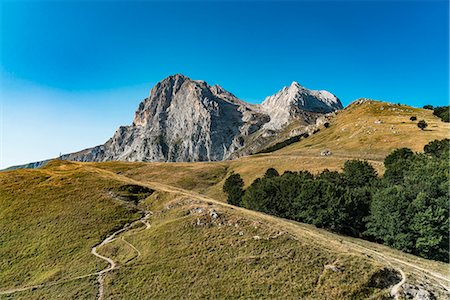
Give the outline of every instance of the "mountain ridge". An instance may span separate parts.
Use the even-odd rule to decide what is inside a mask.
[[[176,74],[167,77],[153,86],[148,97],[141,102],[135,112],[132,124],[119,127],[111,138],[103,144],[72,153],[62,155],[59,159],[87,162],[95,162],[116,160],[125,161],[154,161],[158,162],[171,161],[217,161],[231,159],[248,154],[266,146],[277,138],[277,134],[292,123],[296,123],[297,131],[305,130],[306,126],[315,124],[317,119],[324,114],[343,108],[339,98],[326,91],[316,91],[307,89],[294,82],[289,87],[285,87],[275,94],[266,98],[262,104],[250,104],[240,99],[219,85],[211,85],[201,80],[193,80],[181,74]],[[21,166],[34,168],[44,164],[48,161],[42,161]],[[262,144],[251,145],[256,139],[260,139]],[[244,148],[249,149],[245,152],[239,151]]]

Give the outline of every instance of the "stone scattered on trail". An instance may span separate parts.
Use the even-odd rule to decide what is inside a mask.
[[[213,209],[209,211],[211,212],[209,213],[212,219],[217,219],[219,216],[219,214]]]
[[[328,264],[329,265],[325,265],[324,268],[327,269],[331,270],[335,272],[339,272],[340,271],[338,267],[334,265]]]
[[[200,214],[204,212],[204,208],[200,207],[195,207],[197,208],[194,208],[190,210],[190,214]]]
[[[403,293],[405,297],[405,299],[420,300],[434,300],[435,298],[433,294],[432,294],[428,291],[422,288],[418,287],[408,284],[404,284],[403,287]]]
[[[320,155],[323,156],[328,156],[332,155],[332,152],[329,150],[325,150],[321,151]]]
[[[225,224],[221,221],[224,221],[220,218],[220,214],[217,209],[218,208],[208,208],[200,206],[196,206],[190,208],[188,213],[191,215],[196,215],[197,217],[195,223],[195,225],[200,226],[221,226]]]
[[[262,237],[255,235],[257,236],[253,236],[253,239],[256,240],[260,240],[261,238]]]

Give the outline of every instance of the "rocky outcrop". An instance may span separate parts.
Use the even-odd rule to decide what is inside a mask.
[[[182,75],[175,75],[167,78],[155,85],[148,98],[141,102],[135,114],[132,125],[120,127],[115,133],[113,137],[103,145],[65,156],[64,159],[83,161],[103,161],[114,160],[137,161],[214,161],[227,159],[235,150],[243,146],[245,137],[260,129],[262,125],[269,121],[269,117],[259,112],[257,107],[243,102],[219,86],[210,86],[203,81],[192,80]]]
[[[63,155],[61,159],[80,161],[108,161],[113,160],[136,161],[213,161],[229,159],[254,152],[265,147],[276,138],[278,133],[290,124],[296,123],[295,128],[315,124],[319,117],[325,114],[342,108],[340,101],[329,92],[309,90],[294,82],[290,87],[286,87],[276,94],[266,98],[261,105],[252,105],[241,100],[218,85],[210,86],[205,81],[193,80],[183,75],[177,74],[166,78],[153,87],[148,98],[140,103],[131,125],[120,127],[105,144],[74,153]]]
[[[323,114],[332,112],[343,108],[342,104],[338,98],[329,92],[321,90],[321,91],[310,90],[303,87],[296,82],[293,82],[289,87],[285,87],[277,93],[266,98],[262,104],[263,111],[269,115],[272,120],[263,126],[265,128],[274,130],[278,130],[293,120],[300,119],[309,124],[313,123],[318,114]]]

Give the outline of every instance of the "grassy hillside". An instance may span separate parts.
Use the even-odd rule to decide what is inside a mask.
[[[99,292],[98,273],[109,265],[91,253],[91,248],[128,223],[132,226],[98,249],[100,254],[112,259],[118,265],[103,276],[105,299],[140,299],[143,295],[154,298],[264,298],[354,299],[379,298],[389,295],[389,287],[399,280],[399,270],[406,273],[406,283],[425,286],[439,299],[447,297],[443,286],[448,285],[448,268],[445,264],[418,258],[377,244],[341,236],[310,226],[227,205],[222,190],[223,181],[232,171],[240,173],[247,185],[272,166],[280,172],[306,170],[316,173],[324,169],[339,170],[348,159],[359,158],[367,159],[382,174],[384,156],[397,147],[408,147],[419,152],[428,141],[448,137],[449,124],[441,122],[430,111],[374,101],[351,105],[331,120],[331,126],[297,143],[272,153],[243,157],[237,160],[213,163],[131,163],[121,162],[89,163],[53,162],[41,169],[0,172],[0,295],[0,299],[94,299]],[[132,201],[122,194],[131,185],[146,186],[157,192],[144,199],[140,195]],[[409,116],[425,119],[430,127],[422,132]],[[147,229],[144,222],[137,221],[150,209],[153,213],[148,220],[152,226]],[[321,156],[320,152],[325,149],[333,151],[332,156]],[[9,294],[1,293],[11,289]]]
[[[330,128],[322,128],[319,132],[300,142],[273,153],[279,155],[312,155],[319,156],[322,150],[327,149],[331,151],[334,156],[360,157],[366,159],[381,160],[394,149],[406,146],[414,151],[422,151],[424,145],[435,139],[443,139],[449,137],[450,124],[443,122],[437,117],[433,115],[433,111],[424,109],[413,108],[408,106],[369,100],[361,103],[357,101],[338,113],[331,123]],[[429,126],[424,130],[420,130],[417,126],[418,120],[425,120]],[[417,121],[410,121],[411,116],[417,117]]]
[[[270,153],[242,157],[236,160],[211,163],[129,163],[123,162],[101,163],[102,168],[126,175],[138,180],[163,182],[179,187],[197,191],[216,199],[224,200],[226,196],[221,192],[224,178],[233,171],[241,174],[247,186],[271,167],[275,168],[281,173],[287,170],[293,171],[308,170],[314,173],[318,173],[325,169],[340,170],[345,162],[350,159],[366,159],[372,164],[379,174],[384,173],[383,158],[394,149],[402,147],[408,147],[415,151],[422,151],[424,146],[430,141],[450,137],[450,124],[442,122],[439,118],[433,115],[433,111],[371,100],[359,104],[355,103],[340,112],[330,122],[330,128],[322,127],[318,133],[280,150]],[[417,126],[417,122],[423,119],[429,124],[428,128],[422,131]],[[332,152],[332,156],[320,156],[321,151],[327,149]],[[417,116],[417,121],[410,121],[410,116]]]
[[[118,299],[140,298],[144,294],[151,298],[213,298],[217,299],[230,298],[285,298],[304,297],[320,299],[331,299],[344,298],[361,299],[374,295],[384,295],[383,286],[378,286],[370,281],[380,273],[383,267],[360,256],[324,249],[306,239],[295,239],[286,232],[282,232],[255,219],[233,210],[215,205],[210,205],[188,198],[181,198],[161,211],[156,212],[150,220],[152,227],[146,230],[142,229],[123,235],[125,241],[135,246],[140,252],[134,251],[123,239],[118,239],[101,253],[122,262],[122,266],[108,275],[106,280],[108,287],[107,297]],[[219,216],[215,219],[210,216],[212,210]],[[335,266],[340,271],[333,271],[330,266]]]
[[[0,258],[0,290],[10,288],[33,285],[75,277],[94,272],[105,266],[104,262],[93,257],[90,253],[91,248],[102,240],[111,231],[140,216],[136,209],[111,198],[107,192],[120,186],[124,183],[74,163],[64,162],[65,163],[54,162],[45,168],[36,170],[19,170],[0,173]]]
[[[101,242],[109,233],[142,216],[137,211],[150,210],[154,213],[149,217],[150,227],[138,222],[98,249],[99,253],[115,261],[115,268],[104,275],[104,295],[106,299],[138,299],[143,297],[162,298],[282,298],[304,297],[310,299],[378,299],[389,294],[389,287],[399,280],[398,265],[391,257],[413,262],[444,275],[446,265],[409,256],[385,247],[336,235],[313,227],[230,206],[191,191],[156,182],[147,183],[105,170],[105,165],[62,162],[54,162],[42,170],[19,170],[2,173],[0,193],[2,242],[0,248],[2,259],[0,297],[11,299],[93,299],[99,290],[96,272],[105,269],[106,263],[91,255],[91,248]],[[136,205],[112,195],[124,185],[137,185],[146,186],[157,191]],[[1,291],[41,284],[45,285],[1,296]],[[417,268],[411,268],[406,274],[416,274]],[[115,171],[124,170],[124,166],[116,165]],[[417,279],[417,275],[411,275],[410,283]]]

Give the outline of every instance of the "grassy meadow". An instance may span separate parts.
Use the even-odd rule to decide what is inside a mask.
[[[380,102],[370,101],[352,105],[339,113],[330,121],[331,126],[299,142],[272,153],[253,155],[230,161],[207,163],[136,163],[124,162],[80,163],[55,160],[42,169],[0,172],[0,299],[93,299],[97,297],[99,287],[95,273],[107,267],[107,263],[91,254],[91,249],[113,232],[142,217],[145,211],[151,211],[150,228],[138,224],[118,236],[114,241],[99,248],[99,253],[114,260],[118,267],[105,275],[105,299],[247,298],[364,299],[381,299],[388,296],[391,282],[384,282],[382,275],[402,267],[411,282],[448,276],[448,268],[445,264],[418,258],[384,246],[335,234],[307,225],[228,205],[222,189],[223,182],[232,171],[240,173],[247,186],[272,166],[280,172],[306,170],[317,173],[325,169],[340,170],[347,159],[367,159],[382,175],[384,156],[397,147],[407,147],[419,152],[430,140],[448,138],[449,124],[441,122],[430,111]],[[148,187],[156,192],[137,203],[116,196],[121,187],[131,184]],[[422,132],[409,117],[414,115],[430,124],[428,128]],[[1,291],[45,284],[45,286],[3,295]],[[332,151],[332,156],[321,156],[320,152],[326,148]],[[219,215],[213,218],[212,211]]]

